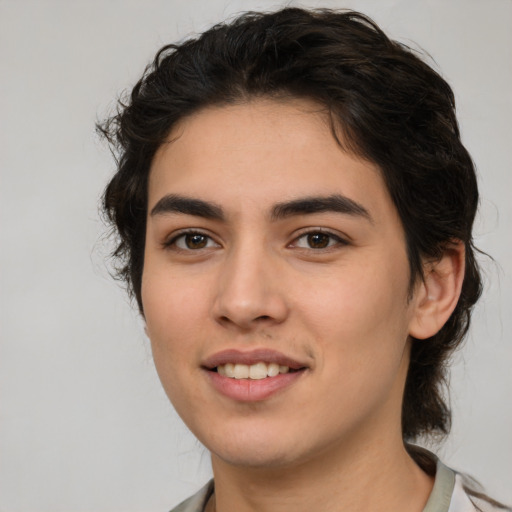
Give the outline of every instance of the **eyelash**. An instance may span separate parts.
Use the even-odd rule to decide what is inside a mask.
[[[327,246],[314,248],[315,247],[298,247],[299,249],[303,249],[313,251],[324,251],[335,248],[335,247],[348,245],[348,241],[340,236],[329,231],[319,228],[311,229],[302,233],[294,239],[290,245],[294,245],[297,246],[297,242],[302,239],[306,239],[311,236],[318,235],[325,236],[329,238]]]
[[[185,240],[187,236],[196,236],[203,237],[207,239],[206,243],[213,242],[218,245],[211,236],[205,233],[198,230],[186,230],[182,231],[174,236],[169,240],[163,243],[163,248],[168,249],[175,248],[176,250],[193,252],[209,247],[202,247],[197,249],[185,248],[178,247],[177,244],[178,241],[183,238]]]
[[[320,228],[317,228],[306,231],[295,237],[288,247],[294,246],[300,249],[315,251],[319,251],[332,249],[334,247],[348,245],[348,241],[338,235]],[[162,244],[165,249],[175,248],[177,250],[187,252],[193,252],[211,248],[207,246],[211,242],[219,246],[211,236],[198,230],[187,230],[177,234],[167,241]],[[329,238],[328,243],[325,247],[299,247],[297,244],[298,241],[314,235],[321,235]],[[204,237],[206,240],[206,246],[194,249],[189,247],[188,248],[178,247],[177,242],[182,238],[185,240],[187,236],[195,236]]]

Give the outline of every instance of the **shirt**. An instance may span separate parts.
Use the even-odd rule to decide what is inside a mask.
[[[437,459],[435,480],[433,488],[428,500],[422,512],[491,512],[501,510],[494,507],[485,501],[474,497],[470,498],[464,488],[462,476],[446,466]],[[195,494],[170,511],[172,512],[203,512],[206,505],[214,490],[214,483],[211,479],[206,485]]]

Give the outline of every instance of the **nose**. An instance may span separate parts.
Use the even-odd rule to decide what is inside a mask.
[[[280,324],[285,320],[289,313],[282,275],[279,268],[278,256],[268,254],[263,250],[252,250],[241,247],[227,257],[219,274],[217,292],[213,306],[213,313],[217,322],[227,327],[238,329],[244,331]]]

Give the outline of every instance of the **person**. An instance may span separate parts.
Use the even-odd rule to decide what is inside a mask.
[[[446,81],[407,47],[389,39],[373,21],[358,12],[288,8],[269,13],[247,13],[210,29],[198,37],[162,48],[117,113],[98,127],[117,153],[118,169],[104,192],[103,211],[118,234],[117,266],[144,319],[158,374],[166,393],[185,423],[211,453],[214,480],[174,511],[179,512],[346,510],[456,512],[504,508],[414,442],[449,433],[450,411],[444,395],[447,361],[468,330],[472,308],[481,294],[481,281],[471,233],[479,198],[474,165],[459,136],[453,93]]]

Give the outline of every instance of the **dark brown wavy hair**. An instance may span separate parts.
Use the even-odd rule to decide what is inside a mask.
[[[453,314],[437,334],[426,340],[412,340],[411,360],[403,399],[402,428],[404,441],[411,441],[419,436],[448,433],[450,425],[450,412],[444,393],[447,362],[451,353],[461,342],[469,326],[471,309],[481,293],[481,281],[472,239],[472,227],[478,203],[478,192],[474,165],[460,138],[453,93],[447,82],[412,50],[400,43],[389,39],[373,21],[358,12],[287,8],[271,13],[246,13],[229,22],[217,25],[196,38],[163,47],[133,89],[130,96],[120,103],[116,114],[97,127],[109,141],[117,158],[117,172],[106,188],[103,199],[103,212],[118,236],[114,254],[118,276],[126,282],[142,313],[141,282],[144,260],[148,173],[155,153],[178,121],[208,106],[241,103],[257,98],[304,98],[313,100],[329,114],[332,133],[343,149],[379,165],[405,232],[410,270],[410,288],[422,275],[422,262],[441,257],[447,245],[458,239],[465,245],[466,270],[460,298]]]

